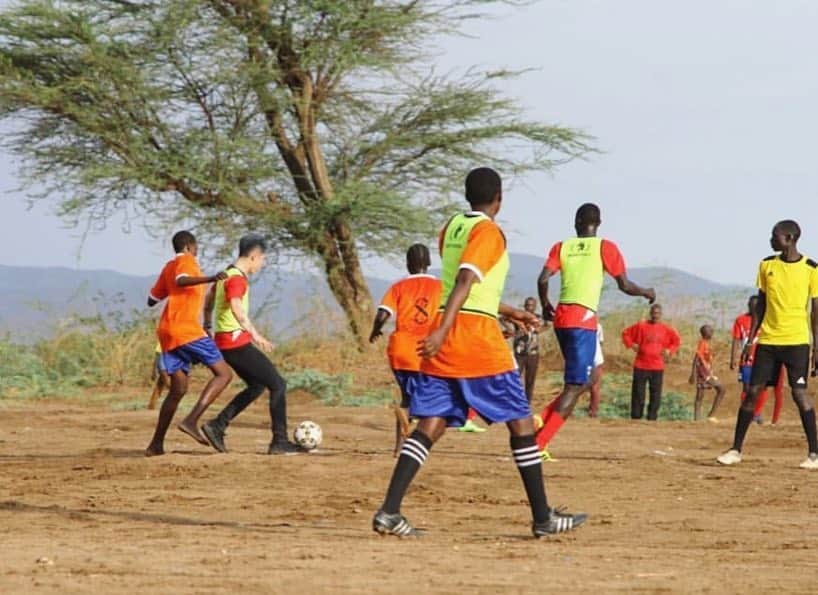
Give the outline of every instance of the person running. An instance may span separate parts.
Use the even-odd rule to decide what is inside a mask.
[[[647,419],[656,422],[661,402],[665,362],[678,351],[682,340],[675,329],[662,323],[662,306],[654,303],[650,310],[649,320],[641,321],[625,329],[621,335],[625,347],[637,352],[634,360],[631,396],[631,419],[642,419],[644,412],[645,394],[646,384],[649,388],[649,399]]]
[[[240,238],[238,259],[226,269],[226,278],[216,284],[208,298],[205,317],[207,321],[214,320],[214,339],[225,360],[246,385],[222,410],[217,416],[202,426],[202,432],[211,446],[219,452],[226,453],[225,434],[230,423],[265,391],[269,392],[268,408],[271,422],[272,439],[268,447],[267,455],[298,454],[304,450],[288,440],[286,398],[286,383],[265,353],[273,350],[273,345],[255,327],[249,317],[249,277],[263,269],[267,246],[263,236],[250,234]]]
[[[755,348],[758,337],[753,337],[752,342],[749,335],[752,324],[752,313],[757,306],[758,296],[754,295],[749,298],[747,312],[737,317],[734,322],[732,330],[732,338],[730,364],[730,370],[736,370],[736,362],[740,362],[738,380],[742,385],[741,401],[743,402],[749,390],[752,364],[755,353]],[[783,386],[785,375],[785,369],[782,365],[779,371],[778,380],[769,386],[774,386],[774,407],[771,425],[776,425],[779,419],[781,410],[783,406]],[[754,421],[759,424],[763,423],[762,412],[768,396],[768,391],[766,387],[759,395],[754,412]],[[741,354],[747,344],[751,344],[747,361],[741,362]]]
[[[154,382],[154,386],[148,402],[148,409],[151,410],[155,409],[158,398],[165,389],[170,386],[170,379],[164,366],[162,355],[161,344],[157,341],[155,349],[154,359],[152,367],[151,378]]]
[[[690,384],[696,383],[696,391],[694,407],[694,421],[698,421],[701,417],[701,409],[704,397],[705,391],[709,389],[713,389],[717,392],[708,416],[708,421],[717,422],[715,414],[725,394],[725,390],[718,378],[713,372],[713,362],[714,358],[711,346],[711,342],[714,332],[711,325],[703,325],[700,329],[701,338],[693,358]]]
[[[509,268],[505,237],[494,220],[502,204],[501,177],[491,168],[479,168],[471,171],[465,180],[465,196],[472,210],[452,217],[440,233],[439,246],[442,261],[443,305],[436,318],[433,331],[417,346],[423,359],[417,389],[410,396],[410,413],[419,420],[418,426],[404,442],[383,503],[372,519],[375,532],[405,537],[421,534],[401,513],[401,503],[413,479],[426,460],[433,445],[445,432],[446,427],[463,425],[470,405],[488,422],[507,423],[512,454],[525,488],[533,518],[532,531],[535,537],[569,531],[583,524],[587,515],[566,513],[549,507],[543,482],[542,467],[537,451],[530,408],[511,353],[504,340],[496,317],[501,314],[523,325],[536,327],[540,323],[534,314],[502,304],[500,300]]]
[[[406,252],[406,264],[409,275],[389,287],[382,299],[374,319],[369,341],[373,344],[382,334],[382,328],[390,317],[395,318],[395,329],[390,336],[387,348],[388,360],[401,393],[401,401],[399,406],[404,412],[404,419],[408,418],[408,411],[410,404],[410,396],[414,392],[420,372],[421,359],[417,351],[417,343],[429,334],[433,318],[439,307],[442,287],[439,279],[427,273],[431,263],[429,250],[425,244],[413,244]],[[393,455],[397,456],[404,438],[402,420],[396,420],[396,441]]]
[[[810,373],[810,337],[818,337],[818,263],[800,253],[797,244],[801,234],[800,226],[794,220],[783,220],[773,227],[770,243],[775,254],[761,261],[757,275],[758,301],[754,311],[749,337],[758,337],[750,378],[750,389],[738,412],[732,448],[717,457],[718,462],[725,465],[741,463],[744,439],[753,419],[756,402],[760,393],[769,382],[774,380],[781,365],[785,366],[793,398],[798,408],[808,445],[808,456],[799,466],[806,469],[818,469],[818,438],[816,434],[816,419],[813,401],[807,393],[808,378]],[[812,351],[813,375],[818,367],[818,348]],[[750,357],[750,343],[744,346],[743,360]],[[807,316],[808,305],[811,315]]]
[[[615,243],[596,236],[602,221],[599,206],[587,202],[579,207],[575,215],[576,237],[555,244],[551,249],[547,260],[538,280],[538,288],[544,320],[552,322],[565,362],[563,391],[541,412],[543,424],[537,433],[537,444],[544,459],[551,458],[546,446],[571,414],[580,395],[590,388],[597,349],[598,309],[605,273],[614,278],[620,291],[627,295],[643,297],[651,303],[655,301],[655,291],[651,288],[643,288],[627,278],[625,260]],[[561,278],[560,299],[555,310],[548,298],[549,279],[559,271]]]
[[[539,328],[533,329],[520,325],[515,325],[513,344],[514,354],[529,403],[532,401],[539,362]],[[536,316],[536,300],[532,297],[527,297],[524,302],[524,310]]]
[[[161,406],[154,436],[145,452],[146,456],[164,455],[164,438],[181,400],[187,392],[189,371],[192,364],[201,363],[207,366],[213,374],[190,413],[179,423],[178,428],[203,445],[209,444],[197,428],[198,420],[207,408],[232,381],[232,373],[215,344],[202,327],[201,320],[205,290],[203,286],[226,278],[224,271],[211,276],[204,276],[196,260],[198,248],[195,236],[187,231],[179,231],[172,237],[172,244],[177,256],[165,265],[151,291],[147,301],[148,306],[152,307],[161,301],[167,299],[157,330],[157,334],[162,350],[162,362],[170,379],[170,389]]]

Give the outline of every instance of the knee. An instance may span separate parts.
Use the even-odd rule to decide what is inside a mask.
[[[801,389],[793,390],[793,399],[798,407],[799,411],[807,411],[813,408],[813,401],[805,391]]]

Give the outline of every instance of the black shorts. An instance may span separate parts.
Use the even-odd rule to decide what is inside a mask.
[[[790,387],[795,388],[806,388],[809,376],[810,354],[810,344],[787,346],[759,344],[756,349],[750,381],[750,386],[771,386],[775,385],[781,366],[785,367]]]

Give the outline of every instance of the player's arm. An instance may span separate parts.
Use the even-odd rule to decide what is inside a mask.
[[[556,272],[544,266],[539,276],[537,282],[538,295],[540,300],[542,311],[542,316],[545,321],[552,321],[554,318],[555,310],[549,299],[548,293],[549,287],[549,280]]]
[[[818,298],[811,298],[811,325],[813,341],[813,374],[815,374],[818,369],[818,348],[816,348],[816,342],[818,342]]]
[[[203,311],[203,327],[209,334],[212,327],[212,319],[215,302],[215,285],[212,285],[206,294]]]
[[[369,338],[369,343],[374,343],[382,334],[382,327],[390,317],[391,313],[383,307],[379,307],[373,321],[373,326]]]
[[[186,287],[204,284],[213,283],[227,278],[227,274],[223,271],[211,276],[201,276],[179,275],[175,280],[178,287]]]
[[[522,327],[526,330],[538,330],[541,326],[541,321],[540,317],[533,313],[527,311],[523,309],[519,309],[504,303],[500,303],[497,313],[506,318],[514,324]]]
[[[253,341],[265,351],[272,351],[273,345],[259,333],[250,320],[248,313],[244,309],[241,297],[232,297],[229,301],[231,311],[236,320],[242,328],[250,334]]]
[[[629,279],[626,273],[623,272],[615,277],[618,289],[627,295],[637,297],[642,297],[648,300],[651,305],[656,301],[656,294],[654,288],[644,288]]]
[[[731,351],[730,362],[729,366],[731,370],[734,370],[736,366],[736,362],[740,351],[741,341],[733,336],[731,347]]]
[[[766,300],[766,294],[763,290],[759,290],[757,304],[752,314],[752,321],[750,330],[749,339],[744,348],[742,355],[742,363],[746,363],[749,359],[753,343],[758,332],[763,322],[767,307]]]
[[[638,351],[639,346],[637,342],[637,338],[636,336],[638,329],[638,325],[632,325],[632,326],[625,328],[622,333],[622,339],[624,346],[628,349],[633,349],[634,351]]]
[[[428,337],[419,343],[418,352],[423,358],[431,358],[438,352],[455,321],[458,313],[468,298],[472,285],[479,280],[478,276],[475,271],[469,268],[461,268],[456,276],[454,288],[450,294],[444,310],[440,326],[430,333]]]

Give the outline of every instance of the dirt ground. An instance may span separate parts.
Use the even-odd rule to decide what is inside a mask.
[[[324,427],[323,448],[311,455],[272,458],[263,454],[269,439],[264,404],[258,402],[230,428],[228,455],[215,454],[173,429],[165,457],[143,458],[156,413],[148,411],[112,411],[110,405],[66,400],[6,404],[0,411],[0,592],[380,592],[711,592],[815,592],[818,566],[813,549],[818,541],[818,475],[796,467],[806,454],[801,429],[794,408],[787,402],[781,426],[751,427],[744,463],[734,468],[718,468],[713,458],[730,444],[735,398],[728,403],[721,424],[570,420],[551,447],[559,461],[544,466],[550,502],[590,513],[589,524],[568,536],[539,540],[530,538],[528,509],[502,426],[478,436],[451,432],[436,447],[404,503],[404,514],[430,533],[419,541],[377,537],[370,529],[371,516],[381,500],[391,469],[392,414],[386,409],[327,408],[304,396],[291,399],[290,420],[314,419]]]

